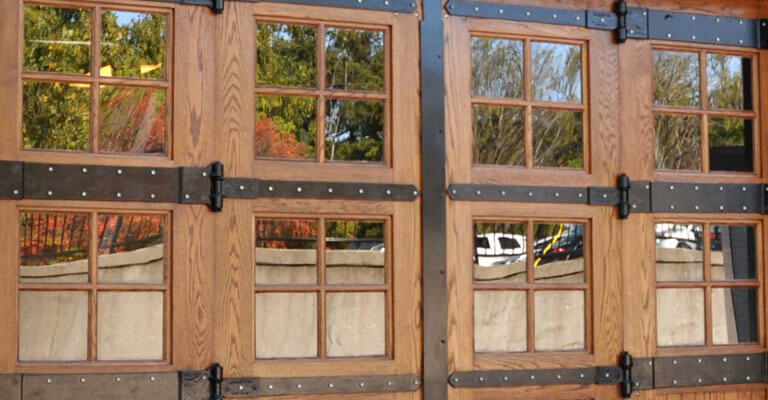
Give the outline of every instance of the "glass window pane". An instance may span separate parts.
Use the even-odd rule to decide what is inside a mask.
[[[657,343],[659,347],[704,345],[705,341],[704,302],[704,289],[657,289]]]
[[[677,170],[701,170],[701,119],[696,116],[672,115],[655,115],[655,149],[656,169]]]
[[[655,105],[700,107],[700,96],[699,53],[659,50],[654,50],[654,71]]]
[[[308,26],[281,24],[258,23],[256,43],[257,62],[256,81],[258,85],[312,87],[316,87],[316,28]]]
[[[99,292],[98,297],[98,317],[97,330],[98,360],[163,360],[164,304],[164,294],[160,292]]]
[[[474,291],[474,352],[523,352],[527,350],[527,296],[525,291],[482,291]]]
[[[534,109],[533,122],[534,150],[534,166],[540,167],[583,168],[583,135],[582,112],[577,111]]]
[[[544,223],[535,223],[534,228],[534,278],[537,283],[585,283],[584,240],[584,224],[562,223],[558,224]]]
[[[718,345],[728,345],[758,342],[758,332],[757,289],[751,288],[712,288],[713,344]]]
[[[255,297],[255,334],[256,358],[305,358],[317,356],[317,293],[257,293]]]
[[[21,282],[88,282],[89,224],[89,218],[87,214],[64,213],[50,212],[21,212],[20,217],[19,243],[20,268],[19,273]]]
[[[709,105],[713,108],[723,109],[752,110],[752,84],[751,80],[752,70],[752,58],[714,54],[707,54],[707,78]]]
[[[19,296],[19,361],[81,361],[87,359],[88,337],[88,293],[77,291],[20,291]]]
[[[329,28],[326,32],[326,77],[327,87],[332,89],[384,91],[384,32],[352,29]]]
[[[667,281],[703,281],[703,229],[701,225],[689,224],[660,223],[655,225],[656,257],[656,280],[660,282]]]
[[[142,215],[120,214],[118,215],[99,215],[98,220],[99,247],[98,268],[98,281],[103,282],[128,283],[163,283],[165,279],[165,254],[164,233],[165,217],[161,215]]]
[[[28,71],[56,72],[60,73],[85,74],[90,71],[91,37],[91,10],[84,9],[63,8],[39,5],[24,5],[24,38],[25,42],[24,61],[24,69]]]
[[[166,93],[164,89],[156,89],[132,87],[100,86],[100,122],[99,151],[104,152],[129,153],[165,153],[166,137]]]
[[[581,46],[575,45],[537,42],[531,42],[531,48],[532,58],[531,62],[533,99],[538,101],[567,102],[581,103],[582,99]]]
[[[23,148],[28,149],[41,149],[85,151],[89,148],[90,92],[90,85],[74,83],[53,83],[26,81],[23,85]]]
[[[330,284],[384,284],[386,272],[385,265],[386,256],[385,241],[385,223],[374,221],[326,221],[326,281]]]
[[[524,109],[484,105],[473,105],[474,135],[474,141],[473,162],[479,164],[495,164],[521,166],[525,166],[525,154],[524,131],[525,122]]]
[[[325,159],[333,161],[369,161],[378,162],[383,161],[384,151],[383,147],[384,131],[384,102],[331,99],[326,102],[326,121],[325,136],[326,144]]]
[[[473,262],[474,278],[476,282],[526,282],[526,224],[520,223],[476,222],[474,226],[474,247]]]
[[[316,159],[316,148],[315,150],[317,132],[316,109],[316,100],[312,98],[276,96],[258,96],[256,100],[256,157],[290,158],[297,159]]]
[[[586,334],[585,295],[583,291],[576,290],[574,291],[538,291],[534,292],[535,302],[535,347],[537,351],[558,351],[581,350],[586,349],[585,338]]]
[[[756,230],[754,226],[718,225],[714,225],[710,227],[712,280],[752,280],[757,279],[757,267]]]
[[[709,146],[710,170],[715,171],[753,171],[753,121],[737,118],[713,118],[709,119]]]
[[[327,338],[326,345],[328,357],[381,356],[385,355],[386,349],[386,318],[385,293],[328,293],[327,298]]]
[[[255,253],[256,261],[255,280],[257,284],[313,284],[317,282],[317,252],[318,222],[314,220],[266,220],[258,219],[256,223],[256,248]]]
[[[474,37],[471,40],[472,62],[472,96],[495,97],[522,98],[524,94],[523,76],[524,72],[523,42],[518,40],[511,40]]]
[[[109,77],[125,77],[149,79],[166,79],[166,15],[121,11],[104,11],[102,15],[102,36],[101,47],[102,63],[99,75]]]

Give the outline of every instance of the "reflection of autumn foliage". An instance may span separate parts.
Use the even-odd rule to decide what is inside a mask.
[[[165,94],[163,90],[155,89],[104,86],[100,88],[102,93],[101,108],[101,138],[100,143],[101,151],[118,152],[157,153],[164,152],[166,119],[165,110]]]
[[[284,134],[280,133],[271,118],[262,118],[257,120],[255,125],[256,155],[267,155],[270,157],[293,158],[299,158],[303,157],[306,150],[306,144],[298,142],[294,133]]]
[[[256,246],[263,248],[290,249],[311,249],[317,247],[318,226],[317,221],[307,220],[256,220]]]
[[[42,266],[57,263],[87,259],[90,239],[89,218],[88,214],[60,213],[22,213],[20,227],[20,249],[21,265],[31,266],[35,265]],[[147,215],[100,215],[98,219],[99,253],[106,254],[134,250],[163,242],[163,216]]]

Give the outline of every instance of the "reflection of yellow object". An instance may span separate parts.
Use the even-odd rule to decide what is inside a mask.
[[[112,77],[113,75],[113,70],[111,66],[112,65],[107,65],[100,68],[100,76],[108,77]]]
[[[159,64],[149,65],[141,65],[140,68],[140,73],[142,74],[146,74],[161,68],[162,67],[162,63],[157,63]]]
[[[558,230],[557,234],[553,237],[551,241],[547,246],[542,252],[542,256],[546,255],[551,249],[552,247],[562,235],[564,228],[565,224],[560,224],[559,230]],[[534,264],[534,268],[538,266],[542,259],[541,257],[540,257],[536,259]]]
[[[69,86],[75,88],[90,88],[90,84],[82,83],[70,83]]]

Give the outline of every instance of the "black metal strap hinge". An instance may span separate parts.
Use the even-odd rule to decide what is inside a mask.
[[[418,6],[415,0],[226,0],[230,1],[257,2],[270,2],[316,6],[329,7],[396,12],[410,13],[418,11]],[[221,14],[225,6],[225,0],[153,0],[151,1],[169,2],[187,5],[207,6],[216,14]]]

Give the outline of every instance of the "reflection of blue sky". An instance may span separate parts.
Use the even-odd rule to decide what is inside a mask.
[[[581,48],[577,45],[558,44],[554,43],[531,42],[533,86],[535,100],[550,101],[573,101],[580,102],[582,93],[581,70]]]
[[[122,27],[127,27],[140,20],[147,17],[147,14],[134,12],[118,11],[111,11],[116,17],[117,24]]]
[[[708,54],[707,57],[708,81],[710,89],[711,90],[718,88],[721,84],[720,82],[724,72],[726,73],[724,75],[730,78],[741,78],[743,65],[742,64],[742,57],[738,56],[726,56],[722,55]]]

